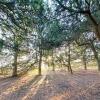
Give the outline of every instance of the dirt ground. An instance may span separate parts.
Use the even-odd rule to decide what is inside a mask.
[[[72,75],[69,73],[63,70],[59,70],[61,71],[56,71],[54,72],[50,71],[46,73],[41,76],[29,75],[25,75],[21,77],[11,78],[6,78],[4,79],[0,78],[0,100],[100,100],[100,72],[94,71],[77,71]]]

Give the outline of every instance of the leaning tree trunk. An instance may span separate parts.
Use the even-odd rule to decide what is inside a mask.
[[[92,41],[91,42],[91,48],[94,54],[94,56],[96,60],[98,67],[98,71],[100,71],[100,60],[98,54],[98,52],[96,50],[94,45]]]
[[[97,21],[93,16],[89,10],[88,14],[86,14],[86,17],[88,15],[88,17],[91,21],[93,24],[95,32],[95,34],[100,41],[100,26]]]
[[[72,72],[70,73],[73,74],[73,72],[71,66],[71,58],[70,51],[71,47],[70,49],[70,43],[68,43],[68,71]]]

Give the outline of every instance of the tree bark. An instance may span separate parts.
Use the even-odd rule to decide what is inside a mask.
[[[63,9],[63,11],[66,10],[72,13],[73,12],[76,14],[81,14],[87,16],[85,17],[89,17],[89,18],[93,24],[94,25],[95,33],[95,34],[100,41],[100,34],[99,25],[96,20],[93,16],[90,9],[90,4],[88,4],[88,9],[86,10],[85,11],[83,7],[83,9],[79,9],[78,11],[73,9],[73,8],[68,7],[63,4],[62,3],[60,0],[56,0],[58,3]],[[89,2],[84,1],[87,3]],[[78,6],[78,5],[77,4],[77,6]]]
[[[87,66],[86,59],[85,55],[83,53],[83,59],[84,69],[87,70]]]
[[[71,66],[71,61],[70,48],[70,43],[68,43],[68,72],[69,70],[72,75],[73,73]]]
[[[100,29],[99,25],[95,19],[92,15],[91,12],[87,12],[89,13],[85,15],[89,15],[88,16],[93,24],[94,25],[95,33],[99,40],[100,40],[100,32],[99,27]]]
[[[41,71],[42,59],[42,49],[40,45],[39,50],[39,65],[38,74],[41,75]]]
[[[14,57],[14,65],[13,63],[14,66],[13,71],[13,75],[11,76],[16,77],[17,75],[17,62],[18,52],[19,51],[15,50]]]
[[[94,54],[94,56],[96,60],[98,67],[98,71],[100,71],[100,60],[98,54],[98,52],[96,50],[94,45],[92,41],[91,42],[91,48]]]
[[[55,71],[54,59],[53,54],[54,53],[52,49],[52,67],[53,67],[52,71]]]

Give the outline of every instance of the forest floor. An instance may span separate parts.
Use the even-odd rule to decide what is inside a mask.
[[[36,75],[38,76],[32,74],[24,75],[21,77],[0,79],[0,100],[100,100],[100,73],[96,71],[75,71],[73,75],[63,70],[58,70],[54,72],[52,71],[46,72],[41,76]]]

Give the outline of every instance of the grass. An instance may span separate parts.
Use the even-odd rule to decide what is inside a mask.
[[[84,66],[82,62],[71,62],[72,69],[75,71],[79,70],[83,70],[84,68]],[[89,69],[90,71],[90,69],[94,70],[98,70],[98,67],[96,61],[92,60],[94,61],[89,61],[87,64],[87,69]],[[8,70],[8,66],[7,68],[0,69],[0,75],[6,75],[9,76],[7,75],[11,76],[12,74],[12,70],[10,67]],[[28,71],[29,72],[27,72],[23,74],[27,74],[31,76],[32,75],[38,75],[38,67],[33,69]],[[50,70],[54,69],[53,68],[52,65],[48,68],[46,68],[48,67],[44,65],[42,68],[42,74],[43,74],[49,69]],[[55,69],[55,70],[59,70],[61,67],[60,65],[56,64]],[[62,67],[62,68],[63,68],[67,70],[67,67]],[[22,73],[21,75],[23,75]],[[18,71],[18,73],[19,73],[19,72]]]

